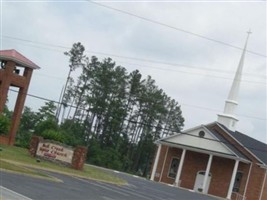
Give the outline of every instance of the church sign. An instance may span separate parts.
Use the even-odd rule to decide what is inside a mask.
[[[51,142],[41,141],[40,143],[39,141],[38,147],[36,153],[37,156],[52,160],[56,160],[67,163],[71,164],[73,155],[74,152],[72,148],[68,148],[61,145],[56,144]]]
[[[56,141],[48,140],[44,139],[41,137],[33,135],[31,139],[30,144],[29,152],[31,156],[50,161],[55,163],[58,164],[73,168],[78,170],[82,170],[87,157],[87,147],[81,146],[71,147]]]

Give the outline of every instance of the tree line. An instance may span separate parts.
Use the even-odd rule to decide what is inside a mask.
[[[69,59],[69,71],[62,97],[62,102],[58,105],[52,102],[48,102],[37,111],[39,112],[33,112],[30,108],[25,107],[17,137],[17,142],[26,144],[31,134],[38,134],[48,138],[56,139],[64,143],[71,145],[83,145],[88,147],[88,162],[97,165],[133,173],[137,173],[144,176],[148,175],[154,155],[155,148],[154,141],[158,139],[178,132],[182,129],[184,121],[180,107],[177,101],[168,96],[165,92],[156,85],[155,80],[150,76],[143,78],[141,73],[137,69],[129,73],[124,67],[118,65],[110,58],[99,60],[95,55],[90,58],[85,55],[85,47],[80,43],[75,43],[70,51],[64,53]],[[73,71],[80,67],[81,74],[76,79],[72,77]]]

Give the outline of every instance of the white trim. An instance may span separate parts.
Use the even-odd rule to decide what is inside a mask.
[[[250,167],[247,179],[244,192],[243,196],[246,197],[247,189],[247,188],[249,181],[251,173],[252,167],[253,167],[253,163],[250,163]]]
[[[261,190],[261,192],[259,200],[264,200],[262,199],[263,193],[263,192],[265,185],[267,173],[267,169],[266,169],[264,178],[263,183]]]
[[[223,114],[216,114],[220,117],[224,117],[236,120],[237,121],[239,121],[236,116],[222,113]]]
[[[202,125],[204,124],[200,125],[196,127],[189,129],[186,130],[186,133],[185,131],[171,136],[160,139],[156,141],[156,144],[159,144],[165,140],[171,139],[175,137],[179,137],[181,135],[186,135],[190,136],[192,135],[187,132],[193,131],[198,129],[202,129],[206,131],[213,139],[210,140],[216,142],[217,142],[223,147],[230,152],[228,155],[234,155],[238,158],[242,158],[239,156],[231,149],[226,145],[225,145],[223,141],[222,141],[211,132],[206,126],[209,126],[207,125]],[[175,143],[178,144],[179,146],[179,143]],[[218,153],[220,153],[219,151]]]
[[[209,175],[212,162],[213,154],[212,156],[210,153],[209,158],[206,169],[203,183],[203,189],[202,187],[203,191],[202,189],[203,193],[207,194],[206,193],[206,191],[207,183]],[[208,189],[207,192],[208,194]]]
[[[241,158],[235,152],[226,145],[225,145],[223,141],[222,141],[215,135],[204,125],[200,125],[200,126],[193,128],[193,129],[183,133],[181,133],[164,138],[161,139],[156,141],[157,144],[161,143],[168,140],[176,137],[180,137],[181,135],[190,136],[192,135],[188,132],[192,132],[190,131],[201,129],[207,132],[211,138],[210,140],[213,142],[218,142],[222,147],[228,151],[230,152],[228,153],[224,153],[230,155],[234,155],[239,158]],[[179,144],[175,142],[175,144],[179,145]],[[220,153],[222,152],[218,151],[216,152]],[[184,145],[182,144],[180,144],[180,145]]]
[[[163,173],[164,171],[165,166],[166,162],[166,158],[169,150],[169,146],[167,146],[167,149],[165,155],[164,161],[162,167],[161,173],[160,177],[159,182],[161,182]]]
[[[265,163],[263,161],[259,159],[256,155],[249,150],[240,142],[235,138],[223,127],[222,127],[220,123],[216,122],[219,127],[220,125],[220,129],[221,128],[233,139],[242,147],[246,150],[255,158],[262,163]]]
[[[196,130],[203,127],[204,125],[202,123],[201,125],[191,128],[185,130],[182,132],[190,132],[194,130]]]
[[[159,158],[161,151],[162,144],[159,144],[156,156],[153,167],[150,180],[154,181],[156,171],[159,159]]]
[[[238,158],[232,155],[228,154],[223,154],[219,152],[214,152],[203,149],[198,149],[191,147],[183,145],[177,144],[172,144],[167,142],[161,141],[160,145],[161,144],[162,144],[172,147],[183,149],[189,150],[194,152],[208,154],[213,154],[211,155],[221,157],[234,160],[238,160],[243,162],[245,163],[249,163],[251,162],[242,158]]]
[[[186,149],[183,149],[179,164],[178,169],[175,180],[175,186],[180,186],[179,183],[180,179],[183,166],[186,152]]]
[[[174,137],[187,133],[185,132],[189,132],[200,128],[204,126],[206,126],[202,124],[195,127],[191,128],[190,128],[175,134],[170,136],[159,139],[155,141],[156,144],[163,140],[169,139]],[[213,122],[209,124],[208,125],[215,123],[217,122]]]
[[[234,103],[232,104],[238,105],[238,102],[236,101],[227,99],[225,102],[230,103]]]
[[[209,132],[213,137],[217,139],[219,143],[231,152],[238,157],[240,157],[226,145],[221,141],[220,142],[219,138],[216,137],[212,132],[208,130],[209,129],[204,126],[203,128]]]
[[[239,163],[239,160],[235,160],[234,170],[233,168],[233,170],[231,179],[230,184],[228,190],[227,196],[226,198],[230,200],[231,198],[232,193],[234,184],[237,171]]]

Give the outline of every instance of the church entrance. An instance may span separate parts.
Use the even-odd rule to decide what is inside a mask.
[[[207,172],[203,171],[198,171],[200,172],[197,172],[196,178],[194,186],[194,191],[198,192],[202,192],[205,194],[208,192],[209,187],[211,179],[212,175],[211,177],[211,173],[210,172],[208,178],[207,182],[207,186],[205,190],[203,191],[203,187],[205,174]]]

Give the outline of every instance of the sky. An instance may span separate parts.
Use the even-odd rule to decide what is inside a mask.
[[[185,121],[184,130],[203,124],[207,124],[217,120],[217,114],[222,113],[246,39],[248,29],[252,31],[248,43],[239,96],[239,104],[236,113],[239,120],[237,130],[263,142],[267,143],[266,118],[266,8],[266,1],[94,1],[24,1],[0,0],[1,21],[0,34],[0,49],[15,49],[42,68],[34,71],[28,93],[34,95],[57,101],[68,74],[68,58],[63,54],[70,49],[73,43],[80,42],[85,46],[87,56],[96,56],[100,59],[111,57],[117,64],[126,68],[128,72],[138,69],[145,79],[150,74],[158,87],[163,89],[167,95],[179,102]],[[28,96],[25,105],[30,107],[37,111],[40,106],[44,105],[44,101]],[[15,92],[9,91],[9,107],[13,107],[16,96]],[[79,69],[74,74],[79,75]]]

